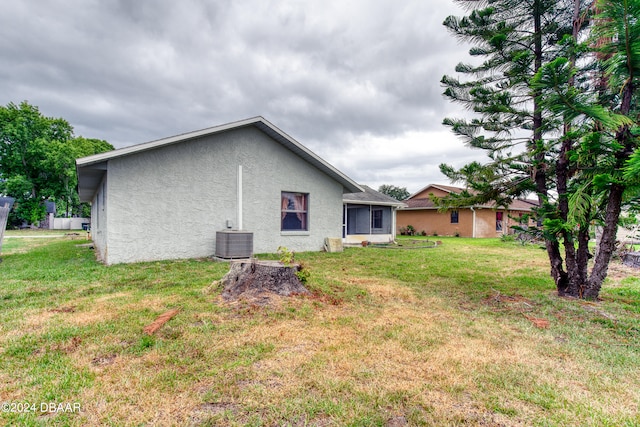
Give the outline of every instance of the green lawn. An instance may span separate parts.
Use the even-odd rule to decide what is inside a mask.
[[[96,262],[84,236],[8,238],[3,242],[0,267],[0,402],[4,402],[0,425],[242,425],[343,426],[443,425],[640,426],[640,274],[614,263],[598,304],[557,298],[543,249],[495,239],[429,238],[442,241],[439,247],[414,249],[348,248],[343,254],[303,253],[295,255],[310,271],[308,286],[313,295],[282,300],[270,308],[247,303],[223,303],[216,281],[226,273],[229,265],[202,259],[105,267]],[[180,312],[151,337],[142,330],[162,314],[176,307]]]

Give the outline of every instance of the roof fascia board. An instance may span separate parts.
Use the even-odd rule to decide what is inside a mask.
[[[445,192],[447,193],[451,193],[453,192],[449,189],[444,188],[439,185],[435,184],[430,185],[430,186]]]
[[[177,135],[161,139],[143,143],[130,146],[81,158],[76,161],[77,165],[84,167],[96,163],[132,154],[149,150],[208,135],[223,132],[227,130],[233,129],[253,124],[264,119],[260,117],[255,117],[248,119],[239,121],[204,129]]]
[[[343,193],[364,192],[363,188],[354,181],[310,150],[261,116],[255,117],[187,133],[139,144],[81,158],[76,160],[76,169],[87,167],[113,159],[193,139],[247,126],[255,126],[272,138],[262,127],[266,127],[281,138],[278,142],[286,146],[283,142],[290,144],[305,155],[307,159],[302,158],[321,170],[343,185]]]
[[[432,207],[402,207],[399,209],[404,210],[437,210],[440,208]]]
[[[364,205],[379,206],[398,206],[396,207],[408,206],[404,203],[382,202],[371,201],[355,200],[347,199],[343,199],[344,204],[345,203],[352,204]]]

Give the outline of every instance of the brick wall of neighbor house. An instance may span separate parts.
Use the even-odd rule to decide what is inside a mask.
[[[426,209],[424,210],[397,210],[397,225],[398,229],[412,225],[417,232],[425,231],[427,235],[434,235],[434,233],[445,236],[452,236],[458,233],[462,237],[472,237],[472,214],[470,210],[466,209],[459,210],[458,224],[452,224],[450,212],[443,213],[439,212],[435,209]]]
[[[436,233],[443,236],[454,236],[458,232],[460,237],[473,237],[473,212],[469,209],[459,209],[458,224],[451,224],[451,212],[441,213],[434,209],[424,209],[422,210],[399,210],[397,213],[397,225],[398,229],[412,225],[417,232],[425,231],[429,235]],[[476,225],[475,236],[481,238],[496,237],[513,232],[510,227],[516,224],[517,220],[509,217],[510,215],[517,219],[520,212],[512,211],[508,213],[503,210],[497,212],[503,212],[503,218],[502,231],[496,231],[496,210],[489,208],[476,208]]]
[[[440,185],[429,185],[409,199],[407,209],[400,209],[397,213],[397,223],[398,229],[412,225],[417,232],[425,231],[429,235],[457,235],[465,237],[497,237],[515,232],[510,227],[519,223],[519,217],[526,213],[530,213],[535,202],[523,200],[515,200],[510,207],[517,210],[492,209],[491,204],[484,207],[464,208],[458,209],[458,223],[452,223],[451,210],[444,212],[439,212],[430,198],[435,197],[441,198],[462,191],[460,188]],[[535,224],[531,218],[530,226]],[[499,221],[502,227],[497,227]]]
[[[506,214],[502,210],[499,212],[503,212],[503,222],[502,231],[496,231],[496,211],[489,208],[483,209],[476,209],[476,237],[486,238],[487,237],[498,237],[506,233],[509,225],[507,220],[508,218]]]
[[[321,250],[325,237],[341,237],[343,186],[332,179],[254,127],[246,127],[108,160],[109,193],[105,262],[109,264],[175,258],[187,258],[211,256],[214,252],[216,231],[226,229],[228,219],[237,227],[237,182],[238,164],[243,166],[243,229],[254,233],[254,253],[275,252],[280,245],[295,251]],[[309,193],[309,232],[284,233],[280,231],[282,191]]]

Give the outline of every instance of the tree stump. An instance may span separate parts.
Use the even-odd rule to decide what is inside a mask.
[[[242,261],[232,261],[229,272],[221,279],[221,283],[224,287],[222,294],[222,298],[227,301],[243,298],[261,301],[268,303],[270,297],[274,295],[283,296],[288,296],[296,294],[305,294],[310,293],[303,285],[295,273],[301,269],[299,264],[284,265],[278,261],[240,260]]]

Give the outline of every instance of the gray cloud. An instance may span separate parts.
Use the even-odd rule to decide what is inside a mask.
[[[442,98],[439,81],[443,74],[452,73],[454,65],[465,58],[467,47],[459,46],[440,24],[448,14],[461,14],[451,3],[433,0],[409,0],[401,3],[382,0],[295,2],[253,0],[244,2],[188,0],[174,1],[25,0],[4,5],[0,20],[3,36],[0,40],[0,103],[27,101],[38,106],[45,115],[67,118],[79,135],[104,139],[120,147],[259,115],[263,116],[360,182],[376,187],[383,183],[406,186],[413,191],[431,182],[445,182],[436,166],[442,162],[461,165],[480,156],[464,147],[440,125],[444,116],[465,114]]]

